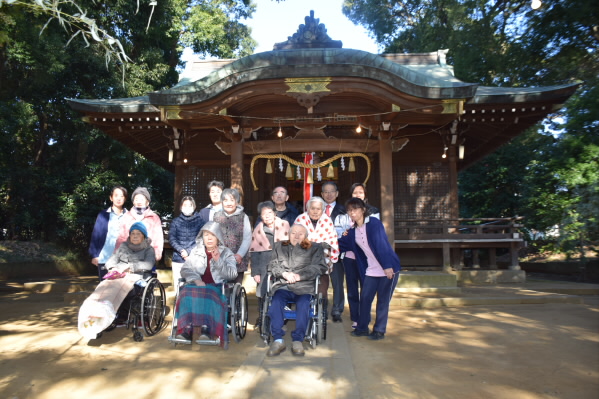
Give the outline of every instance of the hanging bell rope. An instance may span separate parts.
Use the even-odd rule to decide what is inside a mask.
[[[371,163],[369,157],[362,153],[339,153],[324,161],[314,164],[308,164],[295,160],[284,154],[263,154],[255,155],[252,159],[250,169],[250,175],[255,192],[258,190],[254,176],[254,172],[255,162],[259,159],[265,159],[269,160],[274,159],[281,158],[285,160],[289,163],[297,167],[312,169],[320,168],[328,165],[339,158],[350,157],[353,163],[353,157],[361,157],[366,161],[367,167],[367,173],[363,183],[365,186],[369,179],[371,171]]]

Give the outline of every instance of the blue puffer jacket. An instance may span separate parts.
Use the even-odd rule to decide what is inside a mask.
[[[188,217],[182,214],[176,218],[171,223],[169,233],[169,242],[174,250],[172,262],[182,263],[186,261],[181,256],[181,251],[186,250],[189,255],[191,253],[191,249],[196,246],[196,237],[205,222],[198,212],[196,212]]]

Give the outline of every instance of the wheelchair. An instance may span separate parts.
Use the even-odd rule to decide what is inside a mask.
[[[142,279],[137,281],[117,311],[117,315],[111,325],[97,335],[96,339],[100,338],[104,332],[108,332],[113,330],[120,325],[124,325],[128,330],[131,326],[134,341],[139,342],[143,341],[144,335],[149,337],[155,335],[162,330],[165,324],[166,308],[166,296],[164,287],[156,277],[154,273],[145,272]]]
[[[226,319],[227,323],[225,337],[223,344],[223,349],[228,349],[229,340],[228,336],[230,332],[237,344],[245,337],[247,331],[248,313],[248,306],[246,290],[240,283],[228,282],[220,285],[222,295],[227,298],[227,311]],[[173,321],[171,327],[171,333],[167,340],[176,347],[177,344],[191,345],[193,340],[186,340],[177,338],[177,329],[178,323],[176,311],[173,311]],[[196,340],[196,344],[207,345],[217,346],[221,345],[220,337],[212,339],[206,339]],[[185,284],[185,279],[181,278],[176,288],[175,299],[175,309],[179,299],[179,294],[180,288]],[[201,326],[191,326],[195,328]]]
[[[314,292],[311,296],[310,300],[309,321],[305,335],[305,341],[314,349],[326,339],[326,326],[327,320],[325,304],[322,293],[318,292],[320,277],[318,276],[315,281]],[[272,274],[268,272],[267,279],[267,296],[263,301],[261,312],[260,335],[266,345],[268,345],[272,342],[273,338],[270,327],[271,324],[268,312],[272,302],[272,286],[274,279]],[[288,302],[284,310],[284,317],[285,323],[289,320],[296,320],[296,313],[294,308],[295,302]]]

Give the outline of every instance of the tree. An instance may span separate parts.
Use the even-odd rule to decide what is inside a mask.
[[[384,47],[386,52],[427,52],[448,47],[448,62],[454,65],[456,77],[465,81],[497,86],[531,86],[559,84],[578,80],[582,82],[580,89],[559,114],[554,115],[460,174],[460,202],[463,216],[499,216],[524,215],[529,228],[544,231],[553,226],[561,228],[560,242],[564,250],[571,251],[574,245],[599,239],[595,204],[599,199],[597,154],[599,114],[599,3],[589,0],[558,0],[544,2],[540,10],[531,10],[529,0],[510,0],[490,2],[483,0],[345,0],[342,11],[354,22],[365,26]]]
[[[235,54],[251,51],[253,43],[249,38],[249,30],[240,29],[228,35],[202,36],[204,32],[186,26],[188,17],[199,7],[220,16],[219,23],[225,21],[235,26],[238,15],[250,14],[253,9],[247,0],[216,0],[208,2],[177,0],[160,0],[153,9],[128,1],[97,2],[93,0],[80,0],[76,4],[112,37],[119,40],[131,61],[126,64],[125,86],[117,63],[106,63],[104,50],[97,46],[87,46],[84,40],[69,40],[73,33],[44,14],[26,7],[18,7],[18,2],[0,2],[0,152],[0,238],[61,240],[82,249],[86,247],[95,216],[106,203],[110,187],[116,182],[132,189],[141,184],[152,190],[152,207],[165,217],[173,210],[173,176],[80,120],[80,115],[72,111],[66,102],[66,98],[108,98],[137,96],[176,84],[182,48],[181,35],[185,30],[187,37],[203,49],[205,55]],[[63,2],[67,12],[71,2]]]

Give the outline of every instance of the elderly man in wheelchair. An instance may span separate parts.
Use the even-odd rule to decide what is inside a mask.
[[[264,328],[269,328],[273,339],[266,356],[276,356],[287,349],[283,339],[285,333],[283,326],[287,317],[286,312],[289,302],[295,303],[295,328],[291,334],[292,340],[291,353],[296,356],[303,356],[305,352],[303,346],[304,339],[316,330],[316,323],[324,322],[321,316],[322,300],[315,300],[317,289],[317,283],[319,276],[326,272],[327,267],[322,244],[310,242],[307,238],[308,232],[304,226],[294,224],[291,228],[289,234],[290,240],[275,243],[272,260],[269,264],[268,269],[272,276],[273,282],[269,290],[269,305],[266,313],[269,321],[265,323]],[[318,330],[322,331],[322,327]]]
[[[238,283],[228,283],[237,277],[237,261],[232,251],[224,245],[220,224],[213,222],[208,222],[201,229],[196,239],[196,245],[182,267],[181,272],[182,280],[185,284],[178,287],[176,296],[174,321],[169,341],[175,345],[179,343],[192,344],[194,330],[199,329],[199,338],[194,342],[198,344],[219,345],[224,348],[228,348],[228,334],[229,328],[233,329],[235,339],[238,343],[245,335],[247,320],[247,297],[244,288]]]
[[[86,299],[79,310],[78,321],[79,332],[85,337],[91,339],[100,338],[103,331],[109,331],[113,329],[120,323],[127,327],[132,326],[134,341],[143,341],[143,334],[137,329],[142,328],[147,336],[153,335],[160,331],[163,325],[166,312],[164,287],[154,276],[152,272],[156,261],[155,252],[148,235],[145,225],[140,221],[131,226],[128,239],[109,259],[106,264],[108,272],[92,294]]]

